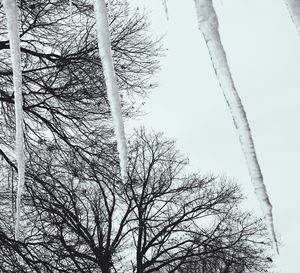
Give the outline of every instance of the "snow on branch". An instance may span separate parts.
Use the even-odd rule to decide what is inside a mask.
[[[25,179],[25,166],[24,143],[23,120],[23,109],[22,86],[22,74],[21,61],[20,40],[19,35],[18,16],[17,5],[16,0],[4,0],[4,7],[6,15],[7,21],[7,27],[10,46],[11,57],[13,73],[14,94],[15,106],[16,132],[16,146],[15,150],[18,169],[18,182],[17,191],[16,210],[16,214],[15,237],[19,241],[20,225],[21,201]]]
[[[114,128],[117,141],[117,146],[119,155],[121,171],[123,181],[127,175],[127,165],[128,157],[127,146],[122,116],[120,99],[119,90],[117,84],[115,72],[113,62],[111,48],[111,43],[108,20],[105,2],[104,0],[94,0],[94,6],[96,21],[96,25],[98,42],[99,54],[101,59],[106,85],[108,97],[109,102],[113,119]]]
[[[272,240],[278,253],[277,241],[274,228],[272,210],[272,206],[267,193],[266,187],[264,183],[262,173],[257,158],[251,132],[245,111],[238,93],[237,93],[227,61],[226,54],[222,45],[219,33],[219,25],[217,16],[213,6],[212,0],[194,0],[195,2],[199,28],[203,35],[210,54],[213,66],[220,85],[223,91],[224,96],[230,109],[235,126],[239,134],[240,141],[244,154],[248,168],[249,173],[254,187],[255,193],[259,201],[266,220],[268,230]]]
[[[300,34],[300,1],[298,0],[285,0],[286,4],[293,22],[295,25],[297,29],[299,36]]]

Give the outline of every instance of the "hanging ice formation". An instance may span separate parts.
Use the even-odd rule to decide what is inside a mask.
[[[167,20],[169,20],[169,16],[168,9],[167,0],[162,0],[162,4],[164,8],[165,15]]]
[[[101,59],[106,85],[108,97],[112,114],[115,133],[117,140],[117,146],[119,155],[121,171],[123,181],[127,175],[127,163],[128,159],[127,150],[127,145],[125,135],[124,126],[122,118],[120,98],[117,85],[115,72],[113,62],[111,48],[111,44],[108,21],[106,8],[104,0],[95,0],[94,5],[98,42],[99,54]]]
[[[293,22],[294,22],[295,25],[297,29],[299,36],[300,34],[300,1],[298,0],[285,0],[286,4]]]
[[[266,220],[268,230],[272,240],[278,253],[277,241],[274,229],[272,210],[272,206],[267,193],[260,167],[258,162],[252,137],[247,117],[240,98],[236,90],[231,74],[227,61],[226,54],[222,45],[219,33],[219,28],[217,16],[213,6],[212,0],[194,0],[195,2],[199,27],[204,37],[212,62],[215,72],[232,115],[235,126],[239,134],[240,141],[244,154],[248,168],[249,173],[254,187],[255,193],[259,201]]]
[[[15,148],[18,171],[18,182],[17,191],[16,210],[16,214],[15,237],[17,241],[19,239],[20,223],[21,200],[22,196],[25,178],[25,159],[24,152],[23,117],[23,110],[22,87],[22,79],[21,58],[20,43],[18,22],[17,7],[16,0],[4,0],[4,7],[6,15],[7,21],[7,27],[10,46],[11,57],[13,73],[14,94],[15,106],[16,132],[16,148]]]

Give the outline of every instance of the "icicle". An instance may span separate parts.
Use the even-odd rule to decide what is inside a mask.
[[[272,208],[263,179],[259,164],[257,159],[254,145],[247,117],[240,98],[236,90],[227,61],[226,54],[222,45],[218,29],[219,27],[217,16],[212,3],[212,0],[194,0],[195,2],[199,27],[204,37],[210,54],[214,69],[225,98],[230,109],[239,137],[255,192],[259,201],[266,220],[268,229],[272,240],[276,247],[278,253],[277,239],[275,234],[273,221]]]
[[[169,20],[169,16],[168,9],[167,0],[162,0],[162,4],[164,9],[165,15],[167,20]]]
[[[286,4],[293,22],[295,25],[297,29],[299,36],[300,34],[300,1],[298,0],[285,0]]]
[[[15,237],[17,241],[19,239],[20,223],[21,200],[22,196],[25,178],[25,165],[24,146],[23,123],[23,110],[22,87],[22,79],[21,58],[20,43],[18,22],[17,9],[17,5],[16,0],[4,0],[4,5],[7,21],[7,26],[10,45],[11,58],[12,62],[13,73],[14,93],[15,106],[16,128],[16,157],[18,169],[18,182],[17,191],[16,212],[16,216]]]
[[[122,179],[125,180],[127,173],[127,160],[128,160],[126,139],[125,137],[124,126],[122,118],[120,98],[117,85],[115,72],[113,62],[111,48],[111,43],[106,8],[104,0],[94,0],[94,6],[98,41],[99,53],[102,63],[105,79],[107,90],[107,92],[113,118],[114,128],[117,140],[117,144],[119,155],[121,171]]]

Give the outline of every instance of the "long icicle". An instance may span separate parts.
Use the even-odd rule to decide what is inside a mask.
[[[278,248],[276,236],[274,228],[272,210],[272,206],[267,193],[266,187],[264,183],[262,173],[257,158],[251,132],[245,111],[238,93],[237,93],[228,64],[225,52],[219,34],[219,25],[217,16],[213,6],[212,0],[194,0],[195,2],[199,27],[203,35],[210,54],[213,66],[221,88],[222,88],[224,96],[230,109],[235,126],[239,134],[240,141],[244,154],[248,168],[249,173],[254,187],[255,193],[259,201],[264,214],[270,236],[278,253]]]
[[[300,37],[300,1],[298,0],[285,0],[286,4],[293,22],[295,25],[299,35]]]
[[[7,27],[10,46],[11,57],[13,72],[14,93],[15,107],[16,131],[16,146],[15,150],[18,169],[18,184],[17,189],[16,212],[15,237],[19,241],[20,227],[21,201],[25,179],[25,166],[24,143],[23,120],[23,109],[22,86],[22,78],[21,57],[20,44],[19,31],[17,9],[17,5],[16,0],[4,0],[4,5],[7,21]]]
[[[109,102],[113,119],[115,133],[117,141],[117,146],[119,155],[121,172],[122,177],[123,182],[127,176],[127,167],[128,157],[127,146],[122,116],[120,99],[119,90],[117,84],[115,72],[113,62],[111,48],[111,42],[109,28],[108,19],[105,2],[104,0],[94,0],[94,8],[95,12],[97,33],[99,53],[102,63],[103,69],[106,85]]]

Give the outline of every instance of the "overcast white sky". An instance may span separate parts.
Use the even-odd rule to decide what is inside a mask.
[[[221,35],[235,82],[245,107],[252,130],[257,152],[273,207],[276,231],[282,243],[280,256],[276,260],[276,272],[289,273],[299,273],[299,257],[300,237],[298,232],[300,225],[300,191],[299,176],[300,148],[299,144],[300,136],[299,114],[300,110],[300,39],[290,19],[283,0],[216,0],[215,4],[219,17]],[[143,124],[148,128],[164,132],[166,136],[177,140],[178,146],[185,155],[189,157],[193,168],[205,173],[211,172],[237,179],[243,186],[244,192],[248,197],[247,208],[255,211],[261,216],[248,173],[237,135],[228,109],[214,74],[203,38],[198,30],[193,0],[167,0],[170,20],[166,21],[160,0],[140,1],[153,10],[151,17],[155,35],[167,31],[164,45],[168,50],[168,54],[162,63],[162,69],[159,75],[159,87],[152,91],[145,105],[146,116],[128,125],[128,129]]]

